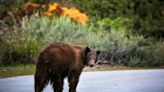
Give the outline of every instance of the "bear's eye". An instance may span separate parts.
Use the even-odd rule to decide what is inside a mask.
[[[92,54],[91,56],[90,54],[90,59],[92,59],[96,60],[97,56],[96,58],[96,55]]]

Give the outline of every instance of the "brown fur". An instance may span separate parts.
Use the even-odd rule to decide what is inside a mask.
[[[54,92],[62,92],[63,88],[63,82],[65,77],[68,77],[69,87],[69,92],[76,92],[76,87],[78,83],[79,79],[79,77],[85,65],[88,65],[88,63],[90,59],[90,54],[87,54],[92,51],[88,48],[84,48],[79,46],[74,46],[63,43],[55,43],[51,45],[42,52],[41,51],[39,58],[38,56],[38,61],[36,66],[35,79],[35,92],[41,92],[48,83],[50,81],[53,87]]]

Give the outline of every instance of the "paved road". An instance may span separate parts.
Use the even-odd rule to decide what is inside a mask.
[[[99,72],[83,72],[81,76],[79,84],[77,90],[79,92],[164,92],[164,69],[159,69],[157,70],[131,70],[117,71]],[[33,87],[33,77],[32,75],[30,76],[24,76],[18,77],[6,78],[0,79],[0,92],[34,92]],[[65,84],[63,92],[68,92],[68,84],[66,80],[65,79]],[[53,92],[50,85],[43,91],[46,92]]]

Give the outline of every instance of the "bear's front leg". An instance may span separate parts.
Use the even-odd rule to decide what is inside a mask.
[[[78,84],[79,80],[79,77],[81,73],[80,71],[71,71],[68,76],[69,88],[69,92],[76,92],[76,88]]]

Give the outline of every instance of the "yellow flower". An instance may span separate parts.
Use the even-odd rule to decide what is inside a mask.
[[[64,7],[63,9],[62,7],[63,11],[63,15],[66,16],[70,17],[71,18],[75,21],[79,22],[83,24],[87,24],[85,23],[89,21],[87,20],[89,20],[87,15],[82,13],[78,10],[74,8],[69,9]]]
[[[25,4],[24,7],[25,10],[32,9],[36,9],[40,7],[40,4],[38,4],[29,2]]]
[[[59,4],[55,3],[51,4],[50,4],[48,8],[47,12],[54,12],[59,6]]]
[[[74,8],[70,8],[70,9],[66,7],[60,7],[59,4],[55,3],[51,4],[50,4],[47,11],[46,13],[45,11],[45,15],[50,17],[54,16],[55,13],[59,14],[57,15],[67,16],[74,20],[74,21],[78,22],[82,24],[86,24],[88,21],[89,20],[87,15],[83,13],[81,13],[78,9]]]
[[[44,14],[49,17],[52,17],[54,15],[50,12],[45,12]]]
[[[63,10],[62,15],[66,16],[67,15],[69,11],[68,12],[69,9],[65,7],[60,8]]]

